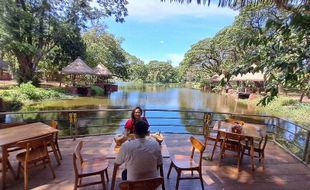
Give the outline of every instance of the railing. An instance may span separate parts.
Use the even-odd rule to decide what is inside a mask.
[[[272,116],[244,114],[237,114],[217,112],[209,112],[186,110],[147,109],[144,113],[150,124],[150,131],[160,131],[164,133],[195,134],[202,134],[204,130],[206,116],[210,116],[211,123],[223,119],[232,117],[254,124],[266,125],[268,134],[272,136],[271,140],[305,163],[310,163],[310,130],[304,127],[289,121],[276,117]],[[44,111],[22,112],[4,112],[0,113],[0,123],[23,122],[33,122],[40,121],[48,124],[52,120],[57,120],[59,124],[60,134],[62,138],[74,138],[81,136],[92,135],[115,134],[122,132],[125,121],[130,115],[131,110],[127,109],[102,109],[92,110],[58,110]]]

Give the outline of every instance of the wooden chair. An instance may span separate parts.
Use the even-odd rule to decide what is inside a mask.
[[[81,150],[83,146],[83,141],[80,141],[77,145],[73,154],[73,161],[75,176],[75,184],[74,188],[75,190],[79,187],[81,187],[98,184],[102,184],[104,190],[106,189],[105,183],[105,179],[104,174],[106,174],[107,181],[109,181],[107,168],[108,170],[108,160],[104,158],[98,158],[86,160],[84,160],[81,154]],[[93,175],[100,175],[101,179],[100,181],[91,182],[82,184],[82,178],[91,176],[95,176]]]
[[[163,177],[156,177],[158,178],[153,178],[141,180],[135,181],[124,181],[119,184],[120,189],[123,190],[154,190],[164,182],[164,181]]]
[[[59,166],[60,164],[60,160],[62,160],[62,157],[58,143],[58,132],[56,133],[54,133],[53,140],[54,146],[55,144],[56,152],[53,151],[53,149],[49,150],[49,152],[54,152],[55,157],[58,163]],[[58,125],[57,121],[52,120],[50,126],[55,129],[58,129]],[[51,143],[49,143],[48,146],[51,146]]]
[[[231,118],[227,118],[229,119],[225,119],[225,122],[231,123],[232,124],[239,125],[243,126],[245,122],[244,121]]]
[[[254,140],[254,152],[255,152],[259,154],[256,156],[254,154],[254,157],[257,157],[259,159],[259,163],[263,162],[262,163],[264,168],[264,150],[266,146],[268,139],[267,133],[266,135],[257,141],[258,140]],[[246,155],[250,156],[250,150],[251,148],[247,141],[243,141],[241,142],[242,148],[241,161],[242,163],[243,157],[244,153],[245,155],[245,150],[248,150],[248,153]]]
[[[169,178],[172,167],[174,167],[177,173],[177,177],[176,188],[174,189],[178,190],[180,180],[189,179],[200,179],[201,185],[203,190],[204,190],[204,188],[202,176],[202,159],[203,153],[205,149],[205,145],[199,141],[199,140],[192,136],[191,135],[190,140],[192,145],[192,149],[191,156],[175,155],[174,154],[174,158],[172,158],[171,162],[167,176],[167,178]],[[182,170],[183,171],[191,171],[191,176],[189,177],[181,177]],[[195,150],[198,150],[200,154],[198,163],[195,162],[194,157]],[[193,171],[197,171],[199,175],[200,176],[193,176]]]
[[[205,146],[207,146],[210,141],[212,141],[214,142],[212,151],[210,159],[212,161],[213,159],[213,155],[214,157],[215,150],[217,146],[217,141],[218,141],[217,137],[217,133],[213,132],[212,131],[212,126],[211,128],[212,121],[211,114],[205,114],[205,119],[204,130]],[[219,140],[221,140],[220,138]]]
[[[241,158],[241,154],[242,150],[241,141],[244,140],[244,136],[239,134],[233,133],[224,132],[220,131],[219,133],[220,135],[223,139],[221,147],[220,156],[220,162],[221,162],[223,158],[228,156],[237,157],[238,160],[237,165],[238,170],[240,170]],[[237,153],[238,154],[234,155],[225,154],[226,149],[227,150],[232,151]]]
[[[51,165],[49,154],[48,155],[47,143],[53,140],[53,134],[47,135],[36,138],[31,139],[18,142],[16,146],[27,150],[26,151],[18,154],[17,153],[16,157],[19,162],[17,177],[18,179],[19,177],[21,168],[23,169],[24,173],[24,190],[28,189],[28,172],[30,168],[30,166],[38,166],[38,164],[45,165],[43,166],[48,165],[52,173],[53,178],[55,178],[55,174],[53,169]]]

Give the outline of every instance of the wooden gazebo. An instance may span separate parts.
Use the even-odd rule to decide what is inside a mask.
[[[75,86],[75,79],[77,75],[95,75],[95,74],[94,70],[87,65],[79,56],[78,58],[71,63],[67,66],[63,68],[61,72],[64,74],[71,75],[72,77],[73,86]]]
[[[101,82],[106,80],[112,77],[112,73],[107,67],[102,64],[98,64],[93,70],[94,70],[95,75],[97,75],[97,82]]]
[[[94,69],[95,75],[97,75],[97,78],[96,85],[99,86],[104,89],[106,93],[107,93],[119,90],[118,89],[118,86],[114,84],[108,82],[109,77],[110,78],[112,78],[113,75],[111,71],[106,67],[102,64],[98,64]]]

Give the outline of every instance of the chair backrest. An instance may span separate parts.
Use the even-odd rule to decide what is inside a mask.
[[[212,117],[211,113],[205,113],[204,116],[204,127],[203,129],[204,133],[202,133],[206,136],[209,136],[210,132],[211,125],[212,121]]]
[[[73,154],[73,162],[75,174],[78,175],[79,173],[78,171],[81,166],[83,162],[83,159],[81,154],[81,150],[83,146],[83,141],[80,141],[77,145]]]
[[[198,150],[200,153],[199,160],[199,164],[201,167],[203,153],[205,149],[205,145],[196,138],[193,136],[191,136],[190,139],[193,149],[192,147],[191,159],[192,158],[194,157],[195,150]]]
[[[58,129],[58,122],[54,120],[52,120],[50,124],[51,127],[55,129]]]
[[[225,120],[227,122],[233,124],[237,124],[243,126],[245,122],[243,121],[231,118],[229,118]]]
[[[53,135],[51,134],[47,134],[49,135],[46,135],[39,137],[26,140],[20,141],[16,143],[16,146],[20,148],[26,149],[26,154],[25,161],[32,161],[28,159],[30,158],[29,157],[30,151],[32,151],[35,149],[40,149],[41,151],[40,158],[48,157],[47,143],[52,141],[53,139]]]
[[[146,190],[144,189],[151,190],[155,190],[159,185],[163,184],[164,180],[163,177],[159,177],[155,178],[151,178],[142,180],[132,181],[124,181],[119,184],[120,189],[123,190]]]
[[[55,129],[58,129],[58,122],[54,120],[52,120],[50,124],[51,127]],[[54,133],[54,139],[55,137],[54,141],[57,142],[58,140],[58,132]]]

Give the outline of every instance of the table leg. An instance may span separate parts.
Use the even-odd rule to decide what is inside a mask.
[[[116,177],[118,168],[119,166],[118,165],[114,165],[113,174],[112,175],[111,190],[114,190],[115,186]]]
[[[162,176],[164,180],[164,178],[163,165],[164,164],[160,165],[160,172],[161,178]],[[165,183],[163,179],[162,190],[165,190]]]
[[[255,169],[254,154],[254,139],[252,138],[250,138],[250,145],[251,143],[250,148],[250,155],[251,157],[252,171],[256,170]]]
[[[211,156],[210,160],[211,160],[212,162],[213,158],[217,144],[220,140],[220,132],[218,132],[217,135],[216,141],[215,141]]]
[[[4,146],[2,148],[2,190],[4,190],[6,186],[6,177],[7,169],[8,155],[7,148],[8,147]]]

